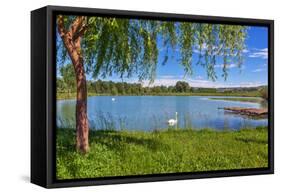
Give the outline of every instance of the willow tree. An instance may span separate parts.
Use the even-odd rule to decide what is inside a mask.
[[[69,97],[70,95],[70,94],[73,90],[73,88],[74,90],[76,85],[75,78],[75,74],[73,69],[72,64],[67,64],[63,66],[60,69],[60,73],[62,77],[61,79],[63,86],[63,87],[68,94]]]
[[[57,39],[58,58],[64,61],[68,58],[72,62],[75,73],[77,89],[76,112],[76,144],[77,150],[86,153],[89,149],[88,137],[89,129],[87,114],[87,97],[86,74],[94,78],[110,76],[113,74],[128,78],[134,75],[138,77],[140,81],[145,80],[150,80],[151,82],[155,79],[159,53],[159,48],[164,49],[165,55],[162,63],[165,64],[171,51],[180,52],[179,60],[187,74],[192,74],[192,57],[195,52],[200,54],[197,64],[205,67],[208,77],[213,80],[217,79],[215,68],[216,61],[218,57],[223,57],[223,76],[226,80],[228,70],[227,68],[230,61],[235,61],[239,67],[242,62],[242,54],[246,32],[245,27],[241,26],[199,23],[146,20],[124,19],[100,17],[72,16],[59,15],[57,18],[57,31],[60,38]]]

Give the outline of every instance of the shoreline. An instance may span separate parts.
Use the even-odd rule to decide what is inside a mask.
[[[245,130],[259,130],[268,128],[268,126],[266,125],[260,125],[258,126],[253,126],[243,127],[239,129],[227,128],[223,129],[209,128],[206,127],[202,128],[193,128],[195,127],[187,128],[177,128],[169,127],[161,129],[146,130],[140,129],[95,129],[89,128],[89,132],[91,133],[100,132],[115,132],[120,133],[118,132],[139,133],[156,133],[175,132],[193,131],[194,132],[213,132],[217,133],[230,132],[237,132]],[[71,128],[67,127],[66,128],[62,127],[57,127],[58,130],[62,130],[75,131],[75,128]]]
[[[249,108],[233,107],[224,107],[223,109],[226,111],[237,114],[245,115],[250,116],[263,116],[268,115],[268,109],[266,108]]]
[[[253,93],[231,93],[197,93],[193,92],[195,93],[166,93],[152,94],[136,95],[130,94],[118,95],[106,94],[102,94],[88,93],[88,97],[99,96],[116,96],[114,97],[123,96],[221,96],[234,97],[255,98],[259,98],[261,97]],[[57,93],[57,100],[61,100],[76,99],[76,93],[71,93],[70,95],[63,93]],[[221,100],[223,99],[218,99]]]
[[[244,97],[231,96],[224,98],[225,97],[220,98],[212,97],[208,99],[212,100],[227,101],[232,101],[243,102],[256,103],[260,103],[264,101],[261,97]]]

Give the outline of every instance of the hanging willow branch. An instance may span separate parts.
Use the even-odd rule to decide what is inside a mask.
[[[243,62],[242,51],[245,49],[246,27],[235,25],[207,24],[203,23],[144,20],[92,17],[58,16],[58,26],[61,25],[60,20],[64,20],[65,27],[72,35],[73,39],[83,34],[81,43],[82,53],[85,64],[86,72],[92,75],[93,78],[110,76],[114,73],[120,75],[120,78],[137,75],[140,81],[147,79],[152,82],[155,79],[158,61],[159,52],[159,48],[167,50],[162,63],[164,64],[168,61],[169,53],[169,49],[180,53],[179,58],[181,64],[187,74],[192,74],[192,56],[196,53],[199,55],[197,63],[205,68],[208,77],[213,80],[217,79],[215,68],[218,56],[223,59],[223,72],[222,76],[227,80],[228,72],[228,67],[231,62],[236,63],[239,68]],[[65,50],[62,45],[62,41],[58,39],[57,46],[63,63],[67,57]],[[71,24],[76,22],[82,25],[77,27],[81,30],[73,29]],[[161,44],[159,40],[163,40]]]

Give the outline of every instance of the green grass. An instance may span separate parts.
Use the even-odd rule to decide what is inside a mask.
[[[85,178],[106,177],[114,176],[135,175],[162,173],[189,172],[231,169],[258,168],[268,166],[268,137],[267,128],[263,127],[255,129],[245,129],[238,131],[225,131],[219,132],[211,130],[203,130],[199,131],[191,130],[172,130],[151,132],[131,131],[90,131],[90,152],[85,155],[76,152],[75,147],[75,134],[74,130],[66,129],[57,129],[57,156],[56,160],[57,166],[57,179]]]
[[[232,101],[247,102],[259,103],[262,102],[263,99],[255,97],[247,97],[241,98],[237,97],[234,97],[230,98],[210,98],[208,99],[217,100],[221,100]]]
[[[258,97],[261,95],[256,91],[252,91],[250,92],[227,92],[212,92],[214,93],[206,92],[198,92],[180,93],[152,93],[140,95],[128,94],[119,94],[116,96],[224,96],[243,97]],[[75,99],[76,97],[76,93],[57,93],[57,99]],[[112,94],[100,94],[89,92],[88,91],[88,96],[112,96]]]

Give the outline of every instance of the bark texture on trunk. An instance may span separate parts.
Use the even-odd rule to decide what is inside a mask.
[[[69,30],[65,29],[64,23],[63,16],[58,16],[58,30],[61,37],[63,41],[65,47],[70,57],[75,71],[77,87],[76,111],[76,147],[79,152],[85,153],[89,151],[89,145],[88,141],[89,133],[89,129],[87,113],[87,92],[86,79],[83,61],[83,57],[81,51],[81,38],[85,30],[85,25],[82,24],[86,17],[79,16],[74,20]]]
[[[77,90],[76,109],[76,145],[77,149],[85,153],[88,152],[89,148],[88,139],[89,134],[89,130],[87,114],[87,91],[86,78],[84,69],[82,56],[80,55],[79,63],[74,65],[75,66],[75,70],[77,86]],[[80,46],[80,42],[79,40],[79,44]]]

